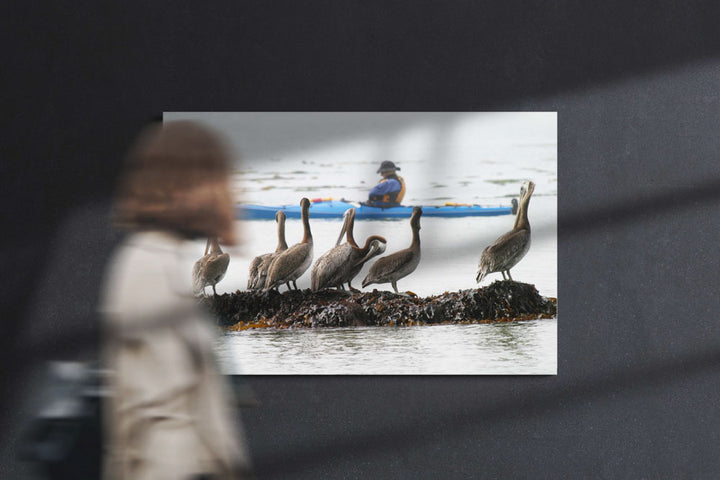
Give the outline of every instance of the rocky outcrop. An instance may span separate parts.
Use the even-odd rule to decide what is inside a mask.
[[[235,329],[258,328],[303,328],[357,326],[396,326],[501,322],[554,317],[557,313],[557,299],[541,297],[533,285],[509,281],[497,281],[486,287],[446,293],[423,298],[412,295],[400,295],[386,291],[361,292],[352,294],[344,291],[326,290],[314,293],[309,290],[278,292],[239,291],[235,293],[205,298],[203,302],[216,318],[221,326]]]

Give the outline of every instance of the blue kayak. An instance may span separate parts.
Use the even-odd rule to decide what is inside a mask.
[[[342,218],[345,211],[351,208],[356,208],[356,219],[365,219],[376,220],[410,218],[414,206],[401,206],[381,208],[362,204],[358,205],[344,201],[324,201],[311,204],[309,212],[310,219],[337,219]],[[423,216],[444,217],[448,218],[474,216],[487,216],[510,215],[512,211],[512,206],[497,206],[493,207],[474,205],[460,204],[456,205],[430,206],[422,206]],[[237,219],[250,220],[274,220],[276,212],[280,210],[284,211],[287,218],[301,219],[300,204],[291,205],[273,206],[238,204],[235,208],[235,215]]]

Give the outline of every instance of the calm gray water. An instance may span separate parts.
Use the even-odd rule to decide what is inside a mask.
[[[542,295],[557,297],[557,121],[555,113],[504,113],[177,113],[165,114],[168,119],[190,118],[204,122],[222,131],[242,157],[233,179],[234,194],[239,202],[269,205],[298,204],[302,197],[362,200],[380,177],[375,171],[383,159],[395,161],[407,183],[406,205],[439,205],[447,201],[508,206],[526,178],[537,184],[529,209],[529,217],[533,230],[531,251],[512,271],[514,280],[534,284]],[[229,373],[264,374],[554,374],[556,370],[556,319],[497,325],[434,326],[403,328],[353,328],[279,331],[265,330],[224,334],[218,346],[223,368]],[[422,261],[414,273],[398,282],[399,289],[424,296],[477,287],[474,279],[481,250],[512,227],[515,217],[509,216],[450,219],[421,218]],[[274,221],[240,221],[235,223],[243,244],[227,249],[232,258],[225,278],[217,287],[218,294],[245,289],[249,264],[254,256],[273,251],[277,240]],[[408,221],[356,221],[355,237],[359,244],[372,233],[387,237],[386,255],[407,247],[412,239]],[[334,246],[342,221],[311,219],[315,259]],[[286,239],[290,246],[303,237],[300,220],[287,220]],[[309,288],[309,271],[296,282],[300,288]],[[353,283],[358,288],[371,265],[367,264]],[[502,278],[499,274],[490,274],[480,287]],[[390,285],[372,285],[363,290],[391,289]],[[205,242],[198,242],[197,249],[201,256]]]
[[[356,327],[312,330],[249,330],[226,334],[218,345],[217,352],[223,365],[236,373],[269,374],[547,374],[556,375],[556,319],[549,319],[503,324],[463,325],[447,325],[416,327]]]

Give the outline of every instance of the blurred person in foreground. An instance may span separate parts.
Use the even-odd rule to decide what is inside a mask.
[[[251,477],[250,460],[228,384],[220,374],[214,355],[215,326],[194,297],[190,267],[196,256],[191,240],[218,237],[222,243],[234,246],[233,211],[228,179],[229,156],[225,146],[213,132],[194,122],[178,121],[152,127],[142,134],[128,156],[115,201],[114,223],[130,233],[116,251],[106,273],[101,306],[105,329],[103,357],[110,376],[108,383],[110,394],[104,408],[105,442],[106,446],[103,479],[239,479]]]

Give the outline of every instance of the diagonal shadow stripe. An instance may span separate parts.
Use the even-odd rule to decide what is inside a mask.
[[[584,210],[566,215],[559,214],[558,225],[559,231],[565,234],[571,234],[582,233],[611,226],[625,224],[641,219],[695,207],[710,202],[720,200],[720,180],[713,180],[702,184],[676,189],[660,194],[652,195],[637,199],[630,199],[612,204]]]
[[[504,422],[520,415],[547,415],[548,411],[555,410],[604,396],[609,392],[641,390],[648,387],[662,386],[704,374],[717,374],[720,370],[720,349],[712,349],[704,352],[691,354],[674,361],[660,362],[654,361],[649,365],[630,370],[620,370],[586,379],[558,388],[548,387],[534,395],[511,398],[507,396],[487,404],[476,407],[465,413],[438,413],[433,420],[376,429],[372,432],[343,437],[320,443],[309,443],[292,451],[284,451],[281,459],[276,452],[254,458],[256,470],[261,477],[278,477],[282,478],[318,465],[341,460],[351,451],[356,456],[367,456],[403,448],[421,448],[432,442],[435,432],[440,431],[459,437],[463,432],[476,427],[480,421],[484,424]],[[487,378],[491,383],[495,378]]]

